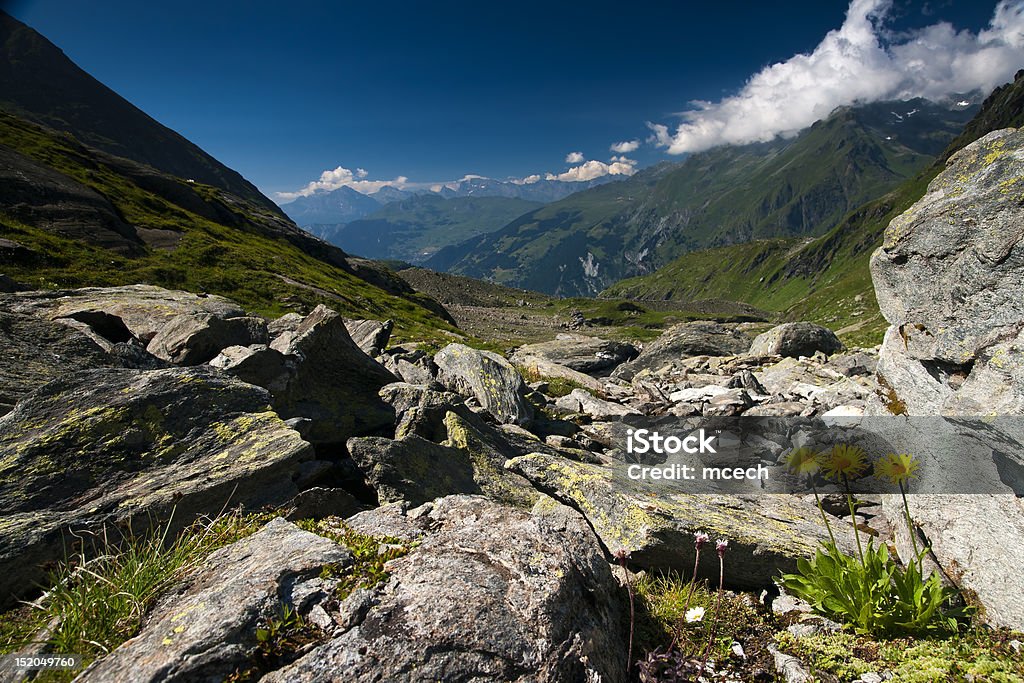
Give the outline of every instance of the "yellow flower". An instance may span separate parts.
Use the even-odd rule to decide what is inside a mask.
[[[844,477],[848,479],[856,479],[862,475],[868,466],[865,452],[860,447],[843,444],[836,444],[829,453],[824,456],[823,468],[827,477],[838,479]]]
[[[820,454],[816,451],[807,447],[803,447],[792,450],[784,459],[783,462],[792,474],[801,475],[811,475],[818,471],[821,465],[820,458]]]
[[[915,476],[920,463],[916,458],[909,454],[898,454],[890,453],[876,463],[875,468],[875,476],[883,479],[887,479],[894,484],[905,483]]]

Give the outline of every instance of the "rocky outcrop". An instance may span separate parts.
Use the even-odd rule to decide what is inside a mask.
[[[473,397],[498,420],[503,423],[524,424],[533,418],[533,411],[525,399],[526,388],[523,379],[509,362],[496,353],[476,350],[461,344],[450,344],[435,354],[434,361],[439,369],[438,381],[451,391]]]
[[[832,331],[819,325],[807,322],[793,322],[780,325],[757,336],[750,346],[749,354],[753,356],[779,356],[797,358],[802,356],[809,357],[819,352],[829,356],[843,350],[844,346]]]
[[[377,393],[381,387],[395,381],[395,377],[356,346],[349,335],[343,320],[338,314],[322,304],[315,308],[294,331],[284,332],[273,341],[270,347],[292,361],[288,374],[277,384],[281,387],[274,390],[274,408],[284,418],[302,417],[312,419],[312,424],[306,435],[309,440],[319,443],[341,443],[351,436],[370,433],[393,426],[394,413],[380,398]]]
[[[929,184],[926,196],[888,225],[883,245],[872,257],[871,270],[881,311],[890,325],[880,352],[878,367],[885,407],[874,412],[910,415],[989,416],[1024,414],[1024,289],[1024,186],[1024,131],[1009,129],[991,133],[950,157],[946,169]],[[1005,569],[1024,565],[1024,509],[1015,494],[976,493],[972,495],[911,495],[911,514],[942,569],[958,586],[974,593],[989,624],[1024,629],[1024,583],[1019,574]],[[899,497],[887,497],[882,506],[895,529],[901,556],[908,560],[913,553]],[[978,442],[1020,444],[1024,439],[1024,431],[998,419],[977,432]],[[969,434],[971,427],[964,422],[956,431]]]
[[[505,466],[526,477],[540,490],[583,513],[610,554],[623,549],[630,552],[631,561],[642,567],[691,573],[694,560],[693,534],[699,530],[730,541],[725,581],[732,587],[758,590],[771,585],[778,573],[795,571],[797,559],[813,555],[820,542],[829,540],[816,507],[796,496],[746,496],[701,494],[651,495],[642,490],[623,486],[624,476],[613,468],[625,469],[625,465],[609,466],[573,462],[540,454],[532,454],[510,460]],[[832,521],[837,539],[846,550],[852,551],[852,530],[846,522],[838,519]],[[699,571],[702,577],[717,580],[717,563],[708,558]]]
[[[0,415],[9,412],[16,402],[43,384],[82,369],[116,366],[115,360],[98,345],[82,333],[65,325],[36,317],[0,310],[0,348],[4,349],[0,363]]]
[[[625,641],[622,594],[588,525],[576,512],[554,503],[535,515],[504,507],[478,497],[459,496],[442,499],[407,513],[394,506],[363,513],[348,521],[359,531],[421,528],[418,544],[405,556],[388,563],[389,581],[368,591],[355,592],[340,604],[339,613],[354,615],[338,626],[335,636],[293,663],[263,678],[267,683],[331,681],[342,671],[347,682],[404,680],[592,681],[615,683],[625,680]]]
[[[68,290],[36,291],[17,293],[0,298],[0,307],[15,312],[38,315],[52,320],[69,318],[89,325],[101,336],[112,342],[124,342],[133,337],[146,344],[168,323],[178,315],[187,314],[197,315],[204,314],[223,319],[242,317],[246,313],[237,304],[223,297],[171,290],[148,285],[129,285],[120,287],[88,288]]]
[[[98,661],[76,679],[83,682],[126,683],[225,680],[238,669],[244,669],[258,644],[255,630],[268,618],[279,618],[284,605],[303,614],[328,597],[335,581],[319,576],[324,567],[330,564],[336,571],[351,564],[351,553],[328,539],[304,531],[277,517],[255,534],[212,554],[202,568],[154,607],[138,635]]]
[[[209,362],[227,347],[268,344],[267,322],[261,318],[249,317],[220,318],[207,313],[190,313],[176,316],[160,329],[147,345],[147,350],[155,356],[178,365],[196,365]]]
[[[588,375],[557,363],[543,357],[521,354],[517,354],[514,358],[516,363],[528,377],[535,377],[542,381],[547,381],[553,379],[561,379],[584,388],[594,393],[604,393],[604,385],[598,380]]]
[[[0,533],[0,599],[29,590],[39,578],[39,564],[64,557],[61,533],[68,529],[95,528],[104,523],[132,522],[143,526],[168,519],[174,509],[172,525],[179,529],[199,514],[215,514],[229,503],[255,508],[283,504],[299,492],[293,480],[301,462],[313,458],[312,449],[271,410],[268,392],[207,369],[173,369],[146,371],[118,369],[85,370],[53,381],[23,400],[0,421],[0,510],[5,518]]]
[[[394,324],[392,320],[381,321],[375,320],[365,320],[361,319],[353,320],[345,319],[345,325],[350,336],[355,343],[363,352],[372,357],[378,357],[387,346]]]
[[[521,365],[527,365],[527,359],[540,358],[585,374],[593,374],[610,371],[619,365],[636,357],[640,353],[632,344],[606,340],[579,334],[559,333],[554,340],[521,346],[511,357],[512,362]]]
[[[1019,179],[1024,173],[1024,131],[1010,129],[993,132],[952,156],[945,169],[929,185],[927,195],[888,226],[883,245],[872,257],[871,267],[880,309],[891,326],[881,355],[879,371],[909,414],[944,412],[957,413],[977,406],[986,412],[1021,412],[1024,408],[1024,375],[1015,353],[1024,324],[1024,213]],[[991,374],[996,381],[970,382],[975,373]],[[991,405],[987,391],[998,388],[999,406]]]
[[[668,329],[659,337],[647,345],[636,359],[619,366],[611,376],[629,381],[643,371],[653,372],[669,368],[675,363],[688,357],[705,355],[710,356],[727,356],[736,355],[747,351],[750,345],[750,338],[735,328],[708,322],[680,323]]]
[[[373,487],[381,504],[403,501],[416,506],[444,496],[458,493],[473,494],[482,492],[474,477],[474,464],[469,452],[433,443],[413,433],[399,440],[394,440],[378,437],[357,437],[348,440],[347,448],[353,460],[363,473],[367,483]]]

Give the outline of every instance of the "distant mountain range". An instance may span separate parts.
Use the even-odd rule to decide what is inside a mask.
[[[442,248],[501,228],[519,216],[540,207],[540,203],[517,198],[488,196],[482,197],[471,196],[447,198],[431,193],[410,196],[387,204],[368,216],[348,223],[329,225],[315,224],[305,227],[309,232],[354,254],[368,258],[398,260],[416,264],[421,263]]]
[[[887,192],[929,164],[978,111],[977,99],[957,97],[943,104],[919,99],[840,109],[792,139],[741,146],[722,147],[694,155],[677,164],[664,164],[644,170],[626,180],[576,193],[523,216],[497,231],[442,250],[424,264],[429,268],[487,279],[506,285],[562,295],[593,295],[625,277],[649,273],[688,252],[775,237],[812,237],[825,233],[856,207]]]
[[[525,183],[474,176],[468,176],[461,180],[443,184],[435,191],[431,189],[401,189],[386,185],[376,192],[366,195],[346,186],[330,191],[317,192],[282,205],[283,211],[299,225],[305,227],[313,225],[338,225],[370,216],[384,205],[418,196],[431,196],[445,199],[471,197],[475,198],[498,197],[540,203],[556,201],[574,193],[623,179],[622,175],[607,175],[587,181],[573,182],[542,179],[532,183]]]

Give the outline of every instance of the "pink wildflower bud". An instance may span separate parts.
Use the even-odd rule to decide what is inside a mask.
[[[724,555],[727,549],[728,545],[728,540],[724,539],[718,539],[716,542],[716,551],[720,557]]]
[[[698,551],[702,549],[711,538],[705,532],[697,532],[694,534],[695,538],[695,547]]]

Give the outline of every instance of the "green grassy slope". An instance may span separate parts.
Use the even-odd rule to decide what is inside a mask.
[[[638,174],[634,179],[579,193],[524,216],[498,232],[428,261],[426,266],[531,289],[567,295],[595,293],[624,277],[650,272],[687,252],[767,238],[821,235],[855,207],[890,190],[928,164],[966,122],[969,110],[948,109],[919,100],[903,104],[884,103],[837,111],[791,140],[716,149],[689,157],[684,163]],[[906,121],[896,120],[889,108],[920,111]]]
[[[342,259],[343,253],[311,238],[270,211],[211,186],[187,182],[139,167],[138,174],[126,174],[122,161],[95,151],[66,136],[0,111],[0,148],[23,156],[97,192],[111,204],[122,222],[143,235],[156,230],[163,244],[154,247],[142,240],[128,253],[112,250],[47,225],[13,217],[21,207],[11,203],[6,212],[0,212],[0,236],[25,246],[29,253],[19,252],[0,265],[3,273],[33,288],[54,288],[142,283],[227,295],[255,313],[274,316],[293,310],[307,310],[322,301],[347,316],[395,319],[400,337],[436,338],[454,330],[437,304],[400,283],[386,291],[355,274],[366,265],[352,266]],[[375,271],[365,271],[370,278],[390,277]],[[45,196],[32,198],[41,204],[48,200]]]
[[[786,318],[812,320],[841,331],[845,342],[855,344],[878,344],[887,325],[878,311],[868,266],[871,253],[881,244],[884,231],[889,222],[923,196],[928,185],[953,153],[993,130],[1024,125],[1024,71],[1020,71],[1014,82],[994,91],[961,134],[951,142],[934,163],[895,190],[854,210],[825,235],[809,240],[765,240],[684,255],[651,275],[627,279],[608,288],[601,296],[645,300],[687,300],[713,296],[729,298],[783,314]]]

